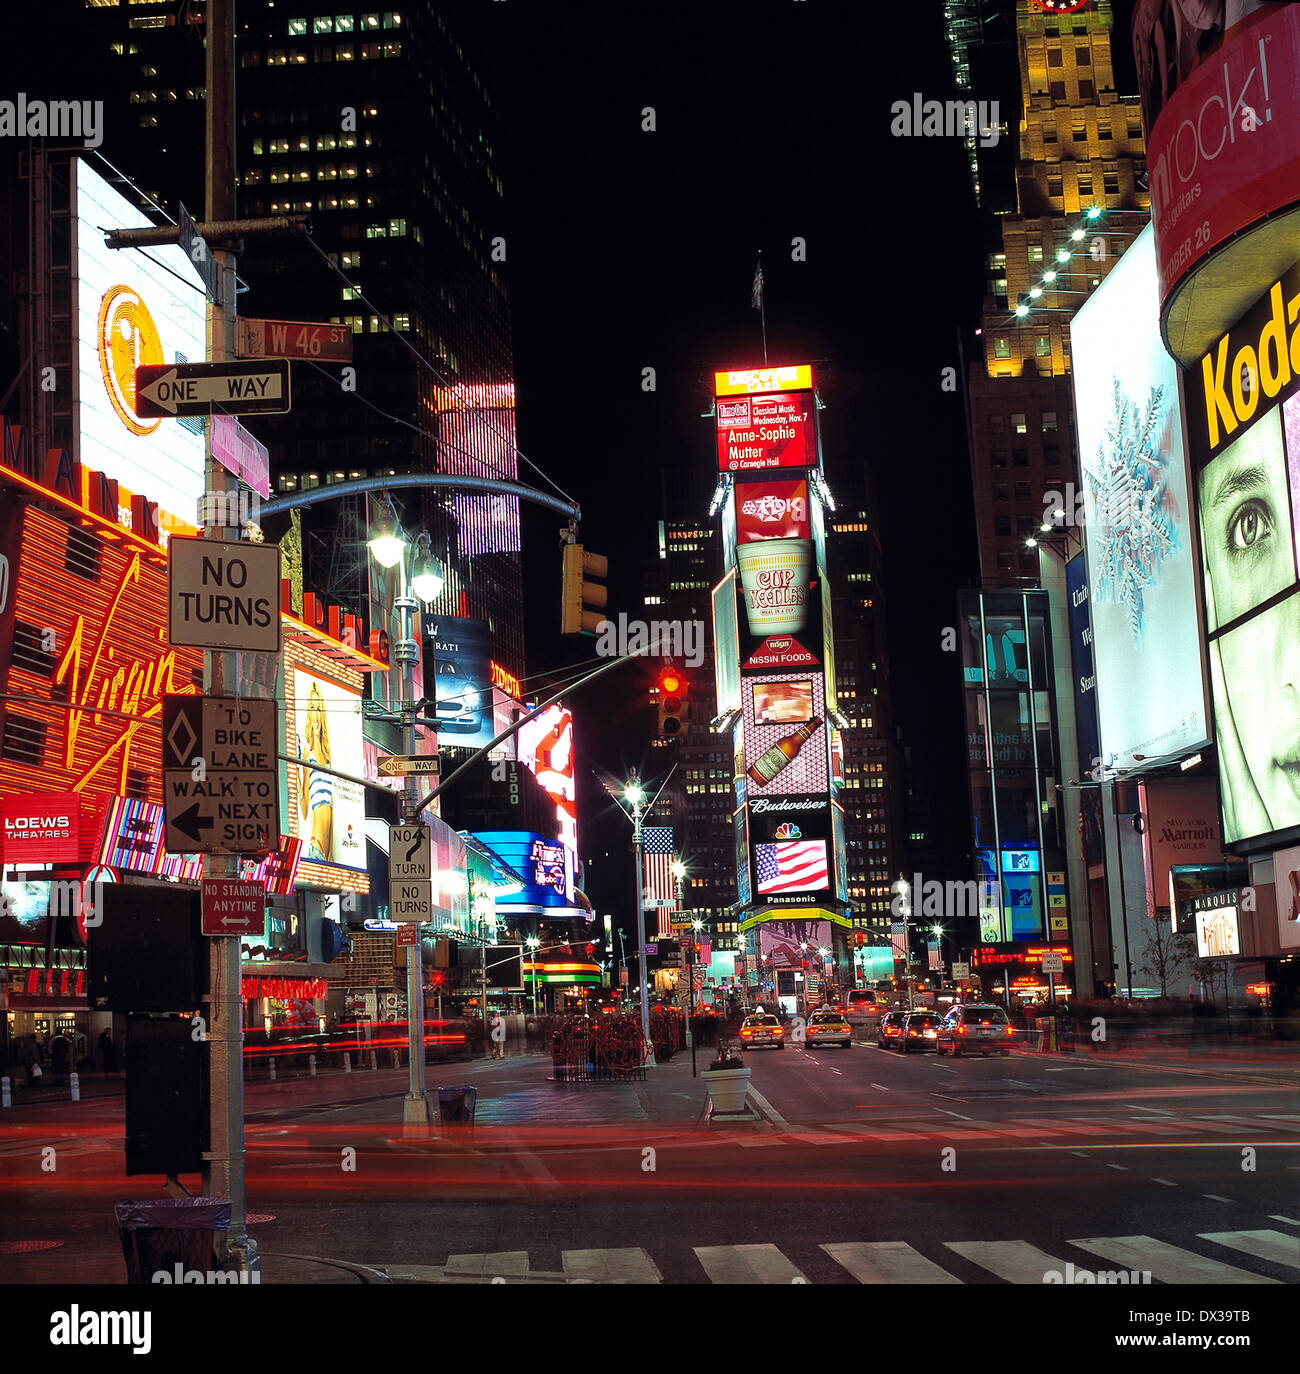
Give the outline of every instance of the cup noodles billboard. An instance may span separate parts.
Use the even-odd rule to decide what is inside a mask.
[[[1146,125],[1152,216],[1157,242],[1161,300],[1167,300],[1176,284],[1234,234],[1300,199],[1295,163],[1300,159],[1300,6],[1248,0],[1202,0],[1195,4],[1165,0],[1139,0],[1134,9],[1132,36]]]
[[[104,242],[105,228],[148,228],[152,223],[83,160],[73,159],[76,356],[73,397],[75,460],[157,503],[165,510],[186,520],[194,520],[204,488],[204,444],[202,420],[140,419],[135,414],[135,369],[142,365],[205,360],[205,296],[189,255],[178,245],[126,250],[109,249]]]
[[[718,399],[715,404],[719,471],[740,473],[777,468],[811,468],[817,465],[813,392],[779,393]]]

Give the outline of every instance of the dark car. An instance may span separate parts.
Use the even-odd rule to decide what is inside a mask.
[[[1004,1008],[989,1004],[968,1003],[953,1008],[946,1014],[939,1029],[937,1044],[939,1053],[949,1053],[955,1056],[978,1053],[986,1056],[991,1053],[1008,1054],[1015,1041],[1015,1031]]]
[[[883,1049],[896,1044],[902,1033],[903,1026],[907,1013],[903,1011],[893,1011],[885,1014],[879,1022],[877,1036],[877,1047]]]
[[[933,1010],[914,1010],[906,1013],[900,1034],[894,1045],[901,1053],[935,1051],[937,1047],[937,1033],[942,1019]]]

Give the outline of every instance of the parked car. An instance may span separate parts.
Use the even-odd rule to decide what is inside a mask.
[[[836,1044],[847,1048],[851,1046],[851,1026],[842,1013],[832,1010],[823,1010],[811,1014],[806,1027],[806,1041],[809,1045]]]
[[[893,1011],[885,1014],[879,1022],[877,1034],[877,1047],[884,1049],[896,1044],[902,1033],[903,1025],[907,1015],[906,1011]]]
[[[764,1045],[779,1049],[784,1048],[784,1028],[776,1015],[767,1013],[747,1017],[741,1025],[740,1036],[746,1047]]]
[[[937,1047],[937,1034],[941,1019],[933,1010],[913,1010],[905,1014],[900,1034],[894,1045],[901,1053],[935,1051]]]
[[[955,1057],[964,1054],[979,1053],[986,1056],[991,1053],[1008,1054],[1015,1041],[1015,1030],[1003,1008],[990,1004],[968,1003],[950,1009],[941,1022],[937,1039],[938,1053],[949,1053]]]

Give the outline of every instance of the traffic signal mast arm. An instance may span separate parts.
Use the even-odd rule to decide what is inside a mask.
[[[430,793],[419,802],[414,811],[415,817],[458,777],[496,746],[515,735],[520,729],[566,696],[625,663],[635,660],[633,656],[612,659],[561,690],[552,697],[533,709],[476,751],[467,759],[439,782]]]

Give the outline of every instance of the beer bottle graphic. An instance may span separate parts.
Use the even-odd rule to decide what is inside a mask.
[[[748,778],[758,787],[768,784],[795,758],[805,743],[822,725],[821,717],[813,717],[809,722],[800,726],[789,735],[779,740],[758,757],[747,771]]]

